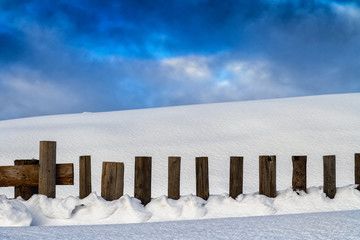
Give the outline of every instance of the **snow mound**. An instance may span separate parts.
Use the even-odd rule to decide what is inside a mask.
[[[32,219],[30,212],[27,209],[20,201],[13,200],[9,200],[4,196],[0,196],[0,226],[30,226]]]
[[[294,192],[291,188],[278,192],[277,198],[269,198],[263,195],[255,194],[243,194],[234,199],[225,194],[219,195],[211,195],[207,201],[192,195],[183,196],[178,200],[173,200],[163,196],[154,199],[144,207],[139,200],[125,195],[115,201],[106,201],[93,193],[83,200],[71,196],[63,199],[51,199],[41,195],[35,195],[26,201],[20,198],[13,200],[9,200],[2,196],[0,202],[0,220],[1,226],[40,226],[63,225],[82,225],[115,224],[184,220],[258,216],[337,211],[352,210],[360,210],[360,192],[356,189],[356,185],[350,185],[345,187],[337,189],[337,193],[334,199],[327,198],[320,187],[308,188],[307,193],[301,192]]]

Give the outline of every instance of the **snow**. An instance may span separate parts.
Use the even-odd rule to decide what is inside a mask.
[[[239,195],[237,199],[230,198],[227,194],[213,195],[206,201],[198,197],[191,195],[182,196],[179,200],[173,200],[163,196],[154,199],[144,207],[139,200],[125,195],[115,201],[106,201],[94,193],[81,200],[72,196],[62,199],[50,199],[42,195],[35,195],[27,201],[21,199],[11,200],[2,199],[2,204],[7,206],[0,214],[0,226],[42,226],[65,225],[78,225],[117,224],[147,222],[186,220],[239,217],[260,216],[320,212],[354,210],[360,210],[360,192],[356,189],[356,185],[350,185],[339,189],[334,199],[327,198],[323,192],[322,188],[309,188],[308,193],[292,191],[290,188],[279,192],[277,198],[270,198],[256,193]]]
[[[0,196],[0,226],[29,226],[32,220],[32,219],[31,215],[27,209],[21,202],[17,201],[11,201],[7,200],[5,196]]]
[[[354,184],[354,153],[360,152],[360,94],[329,95],[282,99],[199,105],[165,108],[113,112],[60,115],[0,121],[0,165],[13,165],[13,160],[38,158],[39,141],[46,140],[57,141],[57,163],[74,163],[75,171],[75,186],[57,186],[57,199],[49,199],[44,196],[36,195],[26,202],[20,199],[12,200],[0,197],[0,226],[30,226],[135,223],[144,222],[254,216],[350,210],[360,209],[360,196]],[[125,177],[124,196],[118,200],[110,202],[105,201],[100,197],[101,165],[103,161],[122,161],[125,165]],[[152,201],[145,207],[133,198],[134,174],[134,156],[152,156],[153,161],[152,174]],[[277,182],[278,196],[274,199],[258,195],[258,155],[277,155]],[[338,191],[334,200],[327,199],[322,192],[322,156],[336,154],[337,162],[337,183]],[[228,197],[229,163],[229,156],[244,156],[244,193],[235,200]],[[211,196],[207,202],[190,194],[195,194],[195,160],[197,156],[209,156],[210,191]],[[181,156],[181,200],[175,201],[166,198],[167,188],[167,156]],[[78,200],[78,158],[82,155],[92,155],[92,178],[93,194],[82,200]],[[294,193],[291,189],[292,155],[308,155],[307,167],[308,187],[307,193]],[[13,188],[0,188],[0,194],[13,197]]]
[[[109,239],[217,239],[300,239],[359,239],[360,233],[359,225],[360,223],[360,211],[345,211],[341,212],[314,213],[295,215],[284,215],[260,217],[232,218],[215,219],[196,221],[159,222],[155,223],[124,224],[120,225],[72,226],[30,227],[4,228],[0,229],[0,238],[5,239]]]

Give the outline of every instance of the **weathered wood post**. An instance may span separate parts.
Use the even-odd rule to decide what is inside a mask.
[[[123,195],[124,181],[124,163],[120,162],[103,162],[102,167],[101,191],[101,195],[105,200],[110,201],[118,199]]]
[[[196,195],[206,200],[209,198],[209,183],[208,164],[208,157],[196,157]]]
[[[56,198],[56,142],[50,141],[40,141],[40,145],[39,166],[39,194],[43,194],[50,198]]]
[[[135,158],[135,176],[134,193],[134,197],[140,200],[141,200],[142,204],[145,205],[151,201],[151,177],[152,159],[151,157],[139,156]]]
[[[324,189],[324,193],[330,198],[333,199],[336,193],[336,159],[335,155],[330,155],[328,156],[323,156],[323,167],[324,181],[323,185]]]
[[[169,157],[168,160],[168,198],[171,198],[176,200],[180,198],[180,173],[181,161],[181,157]]]
[[[306,166],[307,164],[307,156],[292,156],[293,170],[292,183],[292,187],[294,191],[297,191],[298,190],[306,192],[307,184],[306,186],[307,178]]]
[[[243,157],[232,156],[231,158],[230,156],[230,176],[229,189],[229,193],[230,197],[234,198],[234,199],[239,195],[243,193]]]
[[[26,200],[30,199],[33,194],[38,194],[38,186],[15,186],[15,190],[14,192],[15,198],[16,198],[20,196],[25,200]],[[32,160],[16,160],[14,161],[14,165],[39,165],[39,160],[34,160],[34,159]]]
[[[86,197],[90,194],[92,190],[91,181],[91,156],[80,156],[79,159],[79,198],[82,199]]]
[[[358,184],[357,189],[360,190],[360,153],[356,153],[354,156],[355,162],[355,184]]]
[[[276,197],[276,156],[259,156],[259,194],[262,194],[268,197]]]

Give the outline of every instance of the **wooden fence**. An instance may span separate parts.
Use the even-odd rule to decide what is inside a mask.
[[[74,171],[73,164],[56,164],[56,142],[40,141],[40,149],[39,160],[15,160],[14,166],[4,166],[0,167],[0,187],[7,187],[11,186],[15,187],[15,197],[20,196],[25,199],[29,199],[34,194],[42,194],[55,199],[56,185],[74,185]],[[101,187],[101,196],[108,201],[118,199],[123,195],[124,183],[124,163],[120,162],[103,162],[102,168]],[[140,199],[145,206],[151,199],[151,184],[152,158],[147,156],[137,156],[135,160],[134,189],[134,197]],[[259,156],[259,193],[271,197],[276,197],[276,156]],[[243,171],[244,159],[240,156],[231,156],[230,161],[229,196],[234,198],[243,193]],[[195,157],[196,187],[196,195],[206,200],[209,198],[209,190],[208,157]],[[174,199],[180,199],[180,179],[181,157],[171,155],[168,159],[168,197]],[[325,194],[330,198],[334,198],[336,191],[336,172],[335,155],[323,156],[323,189]],[[307,156],[292,156],[293,167],[292,182],[292,187],[294,191],[306,191],[307,173],[306,165],[307,161]],[[91,179],[91,156],[80,156],[79,161],[79,197],[84,198],[92,192]],[[355,156],[355,184],[360,184],[360,154],[358,152]],[[360,191],[360,185],[356,188]]]
[[[73,164],[56,164],[56,142],[44,141],[40,142],[39,160],[14,160],[14,166],[4,166],[0,167],[0,187],[15,187],[15,197],[21,196],[25,199],[29,199],[34,194],[42,194],[52,198],[56,198],[56,185],[73,185],[74,183],[73,179],[74,171]]]

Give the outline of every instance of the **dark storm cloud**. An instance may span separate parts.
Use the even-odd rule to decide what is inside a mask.
[[[0,62],[3,64],[9,63],[20,59],[24,56],[24,49],[23,47],[24,43],[22,40],[15,36],[11,34],[7,33],[1,33],[0,31],[0,53],[1,51],[0,58]]]
[[[69,43],[91,48],[107,54],[119,52],[130,56],[154,56],[153,50],[160,47],[160,50],[171,54],[210,53],[229,48],[238,42],[244,23],[258,17],[268,6],[260,1],[59,1],[55,2],[31,1],[24,1],[20,4],[9,4],[5,7],[7,11],[11,12],[10,21],[18,21],[19,17],[27,21],[32,21],[49,28],[54,28],[63,34]]]
[[[24,1],[1,1],[0,9],[0,119],[36,115],[88,111],[102,111],[137,108],[224,101],[360,91],[360,10],[358,2],[346,1],[210,1],[205,0],[181,1]]]

